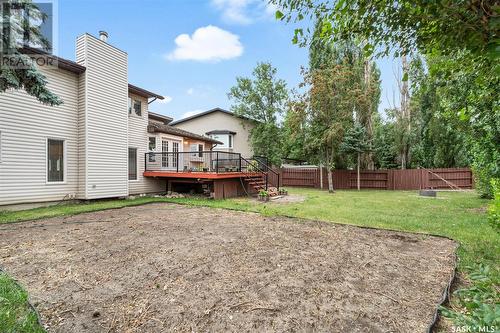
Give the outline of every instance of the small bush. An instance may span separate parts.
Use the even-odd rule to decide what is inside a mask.
[[[500,305],[497,303],[500,298],[500,293],[498,289],[499,282],[496,274],[490,271],[489,266],[479,265],[476,267],[467,267],[471,271],[469,277],[472,283],[471,287],[457,290],[453,293],[457,298],[457,306],[452,309],[441,307],[441,314],[445,317],[452,319],[456,326],[467,327],[470,332],[479,332],[487,327],[491,329],[496,329],[500,328]]]
[[[491,187],[493,191],[494,198],[488,209],[488,216],[489,222],[492,226],[497,232],[500,232],[500,179],[496,178],[498,179],[493,179],[491,182]]]

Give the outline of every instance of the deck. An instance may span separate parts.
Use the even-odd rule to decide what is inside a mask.
[[[259,176],[259,173],[245,172],[225,172],[221,173],[211,172],[187,172],[165,171],[146,171],[142,174],[146,177],[174,178],[195,179],[217,180],[218,179],[227,179],[244,178],[254,176]]]

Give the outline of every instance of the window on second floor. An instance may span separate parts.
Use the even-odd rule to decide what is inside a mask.
[[[129,111],[128,109],[129,115],[142,116],[142,103],[140,100],[132,99],[134,98],[129,98],[128,105]]]
[[[148,148],[149,151],[155,151],[156,149],[156,137],[149,137]]]
[[[210,134],[209,137],[215,140],[222,142],[222,144],[219,144],[215,147],[218,148],[233,148],[233,134]]]

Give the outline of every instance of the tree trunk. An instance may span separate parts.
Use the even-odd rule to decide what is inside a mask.
[[[330,193],[333,193],[334,191],[333,184],[332,165],[333,164],[330,160],[329,151],[327,147],[325,151],[326,161],[327,172],[328,184],[328,189]],[[333,152],[332,155],[333,157]]]
[[[371,141],[373,138],[373,112],[374,112],[371,98],[372,90],[372,80],[371,76],[372,66],[370,59],[366,59],[364,63],[364,75],[365,87],[367,95],[369,102],[367,106],[367,113],[364,120],[365,123],[363,124],[365,128],[368,141]],[[362,160],[364,168],[370,170],[374,170],[375,168],[373,152],[370,151],[363,153]]]
[[[360,188],[360,165],[361,155],[362,154],[358,153],[357,158],[357,189],[359,192]]]
[[[410,96],[409,95],[408,79],[406,80],[402,80],[401,85],[401,92],[400,90],[401,98],[400,105],[401,111],[401,116],[403,124],[406,128],[403,129],[404,133],[403,137],[401,157],[401,165],[402,169],[406,169],[410,162],[409,149],[410,145],[409,138],[411,131],[411,121],[409,103]],[[402,55],[402,67],[403,77],[408,75],[409,69],[409,65],[407,61],[406,55]]]
[[[333,183],[333,177],[331,168],[328,168],[328,184],[329,192],[332,193],[334,192]]]

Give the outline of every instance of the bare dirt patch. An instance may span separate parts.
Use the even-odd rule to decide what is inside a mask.
[[[213,332],[282,331],[361,332],[424,332],[431,322],[436,308],[453,271],[455,243],[446,239],[429,236],[401,233],[285,218],[267,218],[257,214],[168,204],[152,204],[141,206],[0,226],[0,264],[26,287],[50,332],[159,332],[176,331]]]

